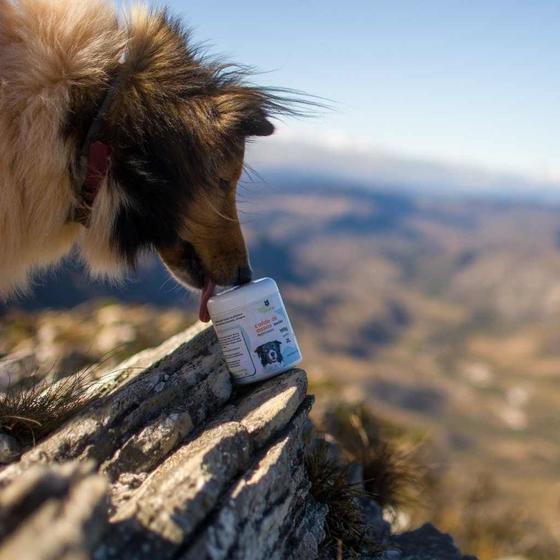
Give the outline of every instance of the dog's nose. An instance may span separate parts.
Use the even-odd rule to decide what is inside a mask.
[[[238,285],[247,283],[251,281],[253,272],[250,266],[246,265],[247,266],[242,266],[238,268],[238,273],[236,281]]]

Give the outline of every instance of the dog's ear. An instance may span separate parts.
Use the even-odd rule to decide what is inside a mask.
[[[128,27],[127,57],[120,72],[123,76],[117,98],[113,103],[113,113],[122,119],[127,118],[128,125],[134,129],[135,135],[142,132],[144,122],[154,129],[171,122],[174,127],[173,117],[177,115],[194,136],[201,135],[205,143],[214,149],[220,138],[231,138],[236,135],[245,137],[270,135],[275,131],[268,114],[280,103],[266,89],[243,84],[244,72],[231,71],[204,59],[191,44],[188,32],[184,31],[179,23],[163,11],[151,11],[141,6],[131,11]]]
[[[268,136],[274,133],[274,126],[270,121],[266,109],[266,94],[256,88],[240,86],[234,86],[222,91],[215,99],[215,107],[221,123],[228,131],[236,132],[245,137],[258,136]]]
[[[268,119],[263,109],[258,107],[256,110],[249,114],[245,115],[240,124],[240,130],[243,135],[247,137],[254,136],[269,136],[273,134],[275,129],[273,124]]]

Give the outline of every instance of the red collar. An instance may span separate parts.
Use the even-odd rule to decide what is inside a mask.
[[[100,141],[95,141],[89,147],[86,169],[86,175],[79,194],[79,205],[74,209],[73,220],[87,227],[89,226],[91,210],[101,187],[103,181],[107,175],[110,165],[110,160],[111,150],[108,145]]]
[[[110,168],[111,154],[111,149],[103,140],[107,113],[118,89],[122,76],[120,70],[122,63],[119,63],[117,70],[105,93],[99,109],[87,133],[79,154],[77,171],[73,178],[73,182],[77,205],[73,208],[69,220],[89,227],[91,211],[101,186],[107,175]]]

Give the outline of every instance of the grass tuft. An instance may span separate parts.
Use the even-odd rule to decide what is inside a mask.
[[[36,441],[56,429],[66,420],[86,405],[92,399],[88,395],[85,379],[87,372],[82,372],[53,383],[43,381],[29,388],[9,387],[6,392],[0,395],[0,431],[10,434],[18,440],[22,446],[27,447],[34,445]]]
[[[380,419],[371,413],[364,404],[351,405],[344,403],[336,406],[325,418],[325,428],[335,439],[344,451],[348,460],[362,464],[365,490],[381,507],[396,510],[416,503],[422,491],[426,470],[420,463],[417,456],[422,441],[413,442],[403,440],[404,433],[395,426]]]
[[[333,456],[332,445],[318,437],[309,447],[306,457],[306,467],[311,486],[311,494],[317,502],[328,505],[328,511],[326,521],[326,538],[322,545],[322,556],[350,559],[361,557],[361,553],[366,549],[370,555],[379,554],[382,550],[381,544],[370,542],[367,537],[367,527],[363,509],[359,501],[366,497],[362,485],[350,483],[349,471],[350,465],[341,463]]]

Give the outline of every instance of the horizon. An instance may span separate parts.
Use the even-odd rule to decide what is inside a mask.
[[[330,160],[326,171],[364,180],[403,183],[406,188],[425,187],[433,180],[438,190],[448,179],[452,191],[478,193],[528,195],[555,197],[560,194],[560,164],[556,147],[560,142],[560,118],[555,93],[560,90],[559,53],[560,39],[553,24],[560,17],[560,5],[542,0],[531,3],[477,0],[465,5],[431,0],[415,6],[405,2],[355,0],[349,3],[290,0],[272,13],[253,0],[237,5],[216,1],[171,0],[165,4],[193,30],[193,41],[207,45],[210,53],[262,70],[253,80],[260,84],[293,88],[331,100],[335,110],[305,121],[289,120],[274,137],[256,141],[247,161],[254,167],[294,166],[293,151],[299,151],[296,168],[306,167],[304,155],[309,154],[309,165],[317,170],[317,151]],[[415,186],[414,175],[422,177]]]
[[[361,189],[396,192],[410,195],[443,196],[455,198],[476,197],[556,204],[560,201],[560,183],[517,173],[510,170],[491,169],[473,164],[433,159],[426,159],[352,143],[336,145],[319,137],[311,135],[303,141],[286,128],[280,128],[273,137],[248,143],[246,161],[249,167],[257,172],[258,176],[266,180],[271,175],[299,175],[315,179],[326,178],[331,182],[338,181],[343,190],[347,182]]]

